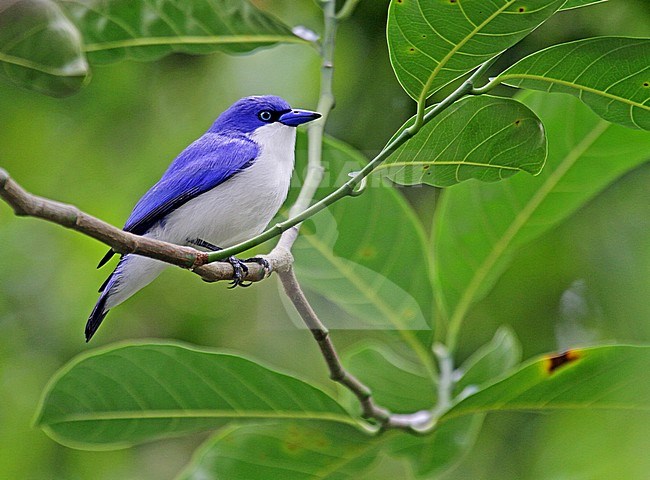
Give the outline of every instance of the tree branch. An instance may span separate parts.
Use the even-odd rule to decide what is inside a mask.
[[[77,231],[100,241],[122,254],[138,254],[159,260],[191,270],[209,282],[233,279],[234,273],[232,266],[224,262],[212,263],[208,264],[208,254],[190,247],[176,245],[126,232],[84,212],[74,206],[51,200],[31,194],[21,187],[5,170],[0,168],[0,196],[14,211],[16,215],[40,218]],[[273,254],[264,257],[269,263],[272,270],[285,270],[292,261],[290,254],[287,256],[286,246],[275,250]],[[248,270],[243,280],[254,282],[262,280],[268,275],[258,263],[246,263]]]

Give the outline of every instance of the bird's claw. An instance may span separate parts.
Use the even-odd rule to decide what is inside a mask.
[[[247,272],[248,274],[248,268],[245,264],[244,261],[240,260],[234,256],[230,256],[227,260],[232,266],[234,271],[233,279],[228,288],[232,289],[238,286],[244,287],[248,287],[253,284],[250,281],[247,285],[244,281],[244,277]]]
[[[262,257],[253,257],[245,260],[243,261],[246,262],[250,262],[259,264],[264,270],[264,278],[266,278],[271,275],[272,270],[271,266],[267,259]]]
[[[271,274],[272,270],[270,263],[265,258],[259,257],[254,257],[243,260],[241,260],[234,256],[230,256],[225,260],[232,265],[234,270],[233,279],[228,288],[234,288],[238,286],[245,287],[251,286],[253,282],[244,283],[244,278],[249,270],[245,263],[249,262],[258,264],[262,266],[264,270],[264,278],[267,278]]]

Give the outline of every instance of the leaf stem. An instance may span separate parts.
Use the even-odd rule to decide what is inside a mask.
[[[286,295],[291,301],[318,344],[330,372],[330,378],[341,384],[354,393],[362,406],[364,418],[374,418],[380,421],[385,421],[388,417],[388,411],[375,405],[371,395],[371,390],[350,373],[345,370],[341,363],[335,348],[329,336],[329,332],[317,316],[303,293],[292,268],[278,273]]]
[[[433,347],[433,352],[437,359],[440,372],[437,387],[437,401],[436,405],[431,412],[434,421],[441,417],[452,405],[453,388],[455,384],[454,375],[454,362],[450,352],[443,343],[436,343]]]
[[[336,15],[337,20],[340,21],[347,19],[354,11],[356,7],[360,0],[347,0]]]
[[[0,62],[11,64],[41,72],[50,75],[58,77],[77,77],[84,78],[88,73],[88,66],[85,61],[77,63],[74,68],[63,68],[51,67],[42,63],[38,63],[25,58],[14,56],[0,51]]]
[[[485,94],[500,84],[501,84],[501,78],[499,76],[490,79],[488,83],[481,87],[473,88],[470,93],[473,95],[480,95]]]
[[[273,35],[217,35],[195,36],[172,36],[129,38],[119,40],[85,44],[83,48],[84,52],[94,52],[124,48],[158,46],[167,46],[172,47],[176,46],[241,44],[242,43],[260,44],[285,43],[309,44],[312,43],[297,36],[288,33],[284,35],[277,34]]]

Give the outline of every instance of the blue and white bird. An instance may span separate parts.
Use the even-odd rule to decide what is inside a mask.
[[[296,126],[318,119],[320,114],[312,111],[292,109],[286,101],[276,96],[251,96],[239,100],[220,115],[207,132],[185,149],[172,163],[159,181],[138,201],[123,229],[128,232],[180,245],[186,245],[212,250],[229,247],[261,233],[280,208],[286,198],[294,165]],[[123,302],[155,279],[168,264],[154,259],[131,254],[123,256],[112,273],[100,288],[100,297],[88,319],[85,330],[86,341],[90,340],[111,308]],[[106,263],[115,253],[111,250],[100,262],[99,267]],[[230,259],[237,273],[241,273],[237,259]],[[236,276],[234,284],[242,283]]]

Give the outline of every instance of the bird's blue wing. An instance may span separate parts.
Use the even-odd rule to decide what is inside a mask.
[[[142,235],[167,215],[191,199],[216,187],[252,164],[258,153],[258,145],[244,137],[230,137],[214,134],[206,134],[186,148],[173,162],[160,180],[140,199],[134,208],[123,229],[129,232]]]
[[[188,201],[226,181],[237,173],[252,165],[258,153],[258,146],[250,139],[241,136],[235,137],[207,133],[187,147],[173,162],[163,176],[137,203],[122,230],[140,235],[144,234],[167,215]],[[98,268],[104,264],[116,253],[111,249],[100,262]]]

